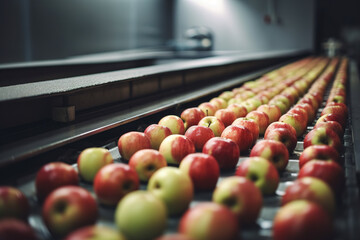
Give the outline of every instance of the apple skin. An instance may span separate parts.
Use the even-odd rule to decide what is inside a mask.
[[[230,99],[234,97],[234,92],[230,91],[226,91],[222,92],[219,96],[219,98],[221,98],[225,100],[225,101],[229,101]]]
[[[27,222],[27,221],[29,214],[30,208],[28,200],[24,194],[19,190],[16,188],[8,186],[0,186],[0,221],[1,219],[12,218],[22,220],[22,221]]]
[[[89,226],[78,229],[68,235],[64,240],[115,240],[126,240],[125,238],[120,232],[105,226],[101,226],[95,225],[93,226]]]
[[[228,104],[226,103],[228,102],[223,99],[218,97],[214,97],[216,98],[211,99],[209,102],[213,104],[219,109],[224,109],[226,108]]]
[[[269,124],[279,120],[278,119],[281,117],[281,111],[279,107],[275,105],[262,105],[257,108],[257,111],[263,112],[267,114],[269,118]]]
[[[322,127],[327,128],[329,128],[335,132],[336,132],[340,139],[341,140],[343,139],[344,131],[342,127],[338,122],[334,121],[323,121],[315,124],[314,129]]]
[[[289,108],[284,102],[278,99],[273,99],[271,100],[270,100],[268,104],[270,105],[274,105],[278,107],[281,111],[281,114],[283,114],[287,112]]]
[[[219,120],[223,122],[224,126],[226,127],[232,124],[233,121],[237,118],[235,113],[231,110],[227,109],[220,109],[215,112],[215,117],[219,119]]]
[[[202,126],[196,125],[198,126],[193,126],[188,129],[185,133],[185,136],[189,138],[193,143],[196,151],[202,151],[202,149],[204,145],[207,141],[215,136],[213,132],[209,127]]]
[[[102,167],[96,175],[93,186],[94,187],[94,191],[99,201],[103,204],[111,206],[115,206],[125,195],[131,192],[139,189],[139,178],[137,172],[127,164],[119,163],[115,163]]]
[[[204,112],[199,108],[195,107],[191,108],[189,108],[184,110],[181,114],[181,118],[184,122],[184,124],[185,130],[191,127],[192,126],[197,125],[200,120],[206,116]]]
[[[221,135],[222,138],[230,139],[232,140],[238,145],[240,152],[247,151],[250,149],[253,143],[253,136],[249,129],[243,126],[231,125],[226,128]]]
[[[199,108],[204,112],[205,116],[214,116],[216,111],[219,109],[213,104],[209,102],[203,102],[205,103],[201,103],[198,107]]]
[[[65,163],[59,162],[53,162],[45,165],[38,171],[36,176],[35,185],[36,193],[38,200],[42,202],[53,190],[62,186],[71,185],[75,186],[79,184],[79,180],[78,173],[71,165]]]
[[[158,152],[157,150],[149,149],[144,149],[137,152],[130,158],[129,162],[129,166],[134,169],[137,173],[139,177],[140,181],[147,182],[153,174],[154,172],[163,167],[167,167],[167,163],[166,160],[163,155]]]
[[[345,184],[345,176],[344,171],[341,166],[337,163],[333,161],[312,160],[306,164],[299,170],[298,178],[309,177],[315,177],[320,179],[327,183],[331,188],[334,192],[336,197],[340,196]]]
[[[332,215],[335,211],[335,199],[334,194],[332,190],[329,185],[322,180],[314,177],[305,177],[297,179],[292,185],[287,187],[281,201],[281,205],[284,205],[292,201],[301,199],[311,201],[318,204],[325,209],[328,213]]]
[[[307,114],[308,120],[308,122],[309,124],[313,122],[316,116],[316,113],[314,109],[310,104],[306,103],[302,103],[300,104],[296,104],[294,107],[294,109],[301,108],[299,109],[304,109]]]
[[[253,112],[249,112],[246,116],[246,118],[254,119],[254,121],[258,124],[259,128],[259,134],[263,135],[265,132],[265,131],[269,124],[270,124],[268,115],[266,113],[259,111],[251,111]]]
[[[232,140],[219,137],[214,137],[207,141],[204,146],[202,152],[206,154],[212,155],[215,158],[219,165],[220,169],[228,170],[233,169],[235,168],[239,160],[240,155],[240,151],[238,145],[233,141]]]
[[[213,190],[216,185],[220,175],[220,170],[219,165],[214,157],[210,155],[203,153],[194,153],[186,156],[181,162],[179,169],[189,175],[193,183],[195,190],[200,191],[206,191]]]
[[[281,122],[287,123],[291,125],[296,131],[296,136],[299,137],[303,135],[306,129],[307,125],[307,118],[305,119],[299,114],[292,112],[294,113],[287,113],[281,116],[279,120]]]
[[[178,233],[184,234],[188,236],[192,239],[201,240],[230,240],[237,239],[238,234],[239,230],[238,222],[236,216],[226,207],[220,204],[211,202],[204,202],[198,204],[190,209],[181,217],[178,229]]]
[[[270,131],[266,131],[266,133],[264,137],[265,140],[275,140],[281,142],[287,147],[289,154],[291,154],[294,150],[297,144],[297,139],[296,134],[295,134],[291,131],[289,129],[283,128],[275,128]]]
[[[139,150],[144,149],[151,149],[151,143],[144,133],[132,131],[127,133],[126,133],[121,136],[118,141],[118,148],[122,158],[127,161],[130,159],[133,154]]]
[[[307,126],[307,123],[309,123],[308,115],[307,111],[303,108],[298,107],[294,106],[296,107],[291,108],[288,112],[287,114],[291,113],[295,113],[300,115],[304,122],[305,120]]]
[[[290,125],[290,124],[282,122],[276,121],[278,122],[271,123],[268,127],[265,132],[265,136],[266,135],[268,131],[269,132],[273,130],[274,129],[281,128],[285,128],[289,130],[296,136],[296,132],[295,128]]]
[[[83,188],[75,186],[64,186],[55,190],[46,198],[42,208],[42,217],[45,224],[51,233],[56,236],[65,236],[76,229],[89,225],[93,225],[96,221],[98,217],[98,207],[93,195]]]
[[[179,134],[183,135],[185,133],[185,129],[183,120],[179,117],[175,115],[168,115],[164,117],[158,122],[158,125],[165,126],[169,128],[171,130],[172,134]]]
[[[3,240],[36,240],[38,239],[35,232],[34,231],[29,225],[22,221],[18,219],[11,218],[7,218],[5,219],[1,219],[0,222],[0,239]]]
[[[342,103],[330,102],[326,104],[326,107],[339,106],[344,110],[341,111],[344,111],[346,116],[347,116],[348,112],[348,108],[347,108],[346,104]]]
[[[195,152],[195,147],[191,140],[185,136],[177,134],[173,134],[164,139],[160,146],[159,151],[165,158],[168,164],[180,164],[181,160],[187,155]]]
[[[240,225],[250,225],[255,223],[258,217],[262,207],[263,201],[262,193],[259,188],[255,186],[253,182],[244,177],[232,176],[224,179],[220,182],[213,193],[212,197],[212,201],[217,203],[222,204],[229,208],[238,218]]]
[[[235,103],[228,105],[227,109],[228,109],[234,112],[236,116],[236,118],[245,117],[247,114],[247,109],[243,106],[239,104]]]
[[[312,202],[303,200],[296,200],[298,201],[293,201],[280,208],[276,215],[274,219],[273,226],[273,240],[305,240],[325,240],[332,239],[333,222],[331,216],[323,209],[318,205]]]
[[[191,179],[189,175],[177,168],[173,167],[164,167],[155,172],[149,181],[147,187],[148,191],[154,194],[155,196],[164,201],[168,211],[168,214],[172,216],[182,214],[188,207],[193,198],[194,192],[194,187]]]
[[[271,161],[278,170],[281,171],[285,170],[286,167],[288,163],[289,158],[289,154],[287,149],[285,145],[281,142],[273,140],[262,140],[258,142],[257,142],[250,152],[250,157],[262,157]]]
[[[336,149],[330,146],[326,145],[312,145],[308,147],[307,147],[301,154],[299,158],[299,167],[300,169],[308,162],[314,159],[326,161],[334,161],[342,165],[342,161],[338,152]]]
[[[317,120],[316,124],[317,123],[324,121],[334,121],[338,122],[345,130],[346,124],[346,116],[343,116],[339,114],[332,113],[328,113],[323,115]]]
[[[232,125],[239,126],[243,126],[249,129],[253,136],[253,139],[252,146],[254,145],[259,137],[259,127],[257,123],[252,119],[250,119],[245,117],[243,118],[237,118],[232,124]]]
[[[115,222],[119,230],[127,239],[138,240],[150,240],[162,235],[166,228],[167,214],[167,210],[163,201],[150,192],[138,190],[127,195],[119,202],[115,211]]]
[[[151,148],[157,150],[158,150],[162,141],[168,136],[172,134],[171,130],[168,127],[159,125],[157,124],[151,124],[145,129],[144,133],[149,140],[150,140]]]
[[[327,145],[332,147],[336,149],[339,153],[343,151],[343,146],[339,137],[334,131],[328,128],[321,127],[312,130],[305,136],[304,141],[304,149],[305,149],[310,146],[315,145]]]
[[[176,233],[174,234],[167,234],[159,237],[154,240],[194,240],[189,237],[183,234],[180,234]]]
[[[244,161],[240,163],[240,164],[236,170],[235,174],[236,176],[245,177],[254,183],[260,190],[264,195],[271,195],[275,194],[275,193],[280,181],[279,173],[273,163],[268,160],[264,158],[258,157],[250,157]]]
[[[79,173],[82,179],[88,182],[93,182],[95,176],[98,171],[104,166],[113,163],[113,158],[108,150],[104,148],[88,148],[84,150],[83,150],[78,157],[77,161],[77,165]],[[144,134],[144,137],[148,140]]]
[[[225,128],[225,126],[223,122],[221,120],[214,116],[207,116],[205,117],[199,121],[198,125],[201,126],[209,127],[213,132],[216,137],[219,137]]]

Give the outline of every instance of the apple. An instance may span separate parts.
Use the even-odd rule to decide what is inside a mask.
[[[327,183],[331,188],[334,192],[335,196],[339,197],[344,187],[345,181],[345,176],[344,171],[341,166],[337,163],[333,161],[312,160],[306,164],[299,170],[298,178],[309,177],[315,177],[320,179]]]
[[[280,95],[278,95],[273,98],[272,99],[270,102],[273,101],[280,101],[285,104],[287,110],[288,109],[292,106],[290,105],[292,105],[289,99],[285,96],[278,94]]]
[[[151,147],[151,143],[148,137],[143,133],[139,132],[132,131],[127,133],[126,133],[121,136],[118,141],[118,148],[122,158],[127,161],[130,159],[133,154],[139,150],[144,149],[150,149]]]
[[[214,116],[216,111],[219,109],[213,104],[209,102],[203,102],[205,103],[201,103],[198,107],[199,108],[204,112],[205,116]]]
[[[144,149],[137,152],[130,158],[129,162],[129,166],[134,169],[137,173],[140,180],[140,181],[147,182],[154,172],[163,167],[167,167],[167,163],[166,160],[163,155],[159,153],[159,151],[151,149]]]
[[[300,104],[296,104],[294,107],[294,109],[300,108],[305,110],[306,114],[307,112],[308,122],[309,124],[313,122],[316,116],[316,113],[314,109],[310,104],[306,103],[302,103]]]
[[[0,222],[0,239],[3,240],[36,240],[38,239],[35,232],[34,231],[29,225],[22,221],[18,219],[11,218],[7,218],[5,219],[1,219]]]
[[[336,106],[340,106],[343,110],[345,113],[346,116],[348,113],[348,106],[347,108],[346,104],[342,103],[330,102],[326,104],[326,107]]]
[[[207,141],[204,146],[202,152],[206,154],[208,154],[214,157],[218,163],[220,168],[225,170],[234,169],[236,166],[239,160],[240,155],[240,151],[238,145],[233,141],[232,140],[219,137],[214,137]]]
[[[45,224],[51,233],[56,236],[65,236],[76,229],[89,225],[91,225],[95,223],[98,217],[98,206],[92,194],[83,188],[76,186],[64,186],[55,190],[46,198],[42,208],[42,217]]]
[[[317,100],[313,95],[307,94],[305,96],[298,101],[298,103],[306,103],[310,104],[313,108],[315,110],[317,110],[319,107],[318,101]]]
[[[151,240],[161,235],[166,230],[167,210],[163,201],[150,192],[138,190],[128,194],[117,205],[115,212],[115,222],[119,230],[127,239],[138,240]]]
[[[253,136],[250,130],[247,128],[243,126],[237,125],[231,125],[226,128],[225,129],[221,135],[222,138],[230,139],[232,140],[238,145],[240,152],[244,151],[248,151],[251,147],[253,143]]]
[[[79,184],[78,172],[70,165],[65,163],[59,162],[52,162],[43,166],[37,173],[35,182],[35,186],[37,197],[39,201],[43,201],[52,191],[59,187],[69,185],[75,185],[75,186]]]
[[[269,124],[273,122],[278,121],[278,120],[281,116],[281,111],[279,107],[275,105],[262,105],[257,108],[257,111],[263,112],[268,115],[269,119]]]
[[[228,105],[227,109],[228,109],[234,112],[236,116],[236,118],[245,117],[247,113],[247,109],[242,105],[235,103]]]
[[[88,148],[84,150],[83,150],[78,157],[77,161],[77,165],[79,173],[82,179],[88,182],[93,182],[95,176],[98,171],[104,166],[110,164],[114,161],[112,156],[108,150],[104,148]],[[119,150],[121,146],[127,146],[127,144],[120,144]],[[147,138],[143,135],[147,140],[149,145],[150,147],[150,143]],[[119,144],[121,141],[123,140],[119,140]],[[122,139],[125,140],[127,139]]]
[[[252,145],[254,145],[259,137],[259,127],[257,123],[252,119],[250,119],[245,117],[243,118],[237,118],[232,124],[232,125],[239,126],[243,126],[250,130],[253,136],[253,140]]]
[[[282,122],[290,124],[296,131],[297,138],[303,135],[306,129],[307,125],[307,117],[305,120],[302,115],[295,113],[286,113],[280,117],[279,121]]]
[[[198,204],[190,209],[181,217],[178,229],[178,233],[184,234],[188,236],[192,239],[201,240],[230,240],[237,239],[238,234],[239,230],[238,222],[236,216],[226,207],[220,204],[211,202],[204,202]]]
[[[224,123],[225,128],[226,127],[232,124],[233,121],[237,118],[235,113],[232,110],[228,109],[220,109],[215,112],[215,117],[217,118]]]
[[[258,124],[259,128],[259,134],[263,135],[265,132],[265,131],[269,124],[269,118],[267,114],[263,112],[259,111],[251,111],[253,112],[249,112],[246,116],[246,118],[254,119],[254,121]]]
[[[213,132],[209,127],[202,126],[196,125],[198,126],[193,126],[188,129],[185,133],[185,136],[189,138],[193,143],[196,151],[202,151],[202,149],[204,145],[207,141],[215,136]]]
[[[323,209],[315,203],[309,201],[301,200],[296,200],[298,201],[293,201],[280,208],[280,209],[275,216],[273,223],[273,240],[303,240],[305,239],[310,240],[325,240],[332,239],[332,234],[333,224],[331,216]]]
[[[157,150],[158,150],[162,141],[168,136],[172,134],[171,130],[168,127],[159,125],[157,124],[151,124],[145,129],[144,133],[149,140],[150,140],[151,148]]]
[[[284,171],[288,163],[289,158],[289,154],[287,149],[285,145],[281,142],[273,140],[262,140],[258,142],[257,142],[250,152],[250,157],[262,157],[271,161],[279,171]]]
[[[205,117],[199,121],[198,125],[201,126],[209,127],[213,132],[215,136],[219,137],[224,129],[225,129],[225,126],[223,122],[216,117],[214,116],[207,116]]]
[[[327,145],[332,147],[336,149],[340,154],[341,150],[342,152],[343,146],[339,137],[334,131],[328,128],[320,127],[310,131],[305,137],[304,140],[304,149],[305,149],[310,146],[315,145]]]
[[[28,218],[29,214],[30,208],[28,200],[24,194],[19,190],[16,188],[8,186],[0,186],[0,219],[11,218],[15,218],[26,222]]]
[[[250,157],[244,161],[240,163],[240,164],[236,170],[235,174],[236,176],[245,177],[254,183],[260,190],[264,195],[271,195],[275,193],[280,181],[279,174],[274,164],[267,159],[260,157]]]
[[[316,124],[317,123],[325,121],[335,121],[339,123],[344,129],[346,125],[346,116],[345,116],[338,114],[332,113],[328,113],[323,115],[317,120]]]
[[[164,117],[158,122],[159,125],[168,127],[171,130],[172,134],[179,134],[183,135],[185,133],[185,129],[183,120],[179,117],[175,115],[168,115]]]
[[[178,215],[184,212],[188,207],[193,198],[194,192],[194,187],[191,179],[189,175],[177,168],[173,167],[164,167],[155,172],[149,181],[147,187],[148,191],[154,194],[155,196],[164,201],[168,211],[168,214],[173,216]]]
[[[306,127],[309,122],[308,115],[307,111],[303,108],[298,107],[294,107],[290,109],[287,113],[288,114],[293,114],[291,113],[299,114],[303,120],[305,123],[306,121]]]
[[[330,146],[326,145],[312,145],[303,150],[299,158],[299,167],[300,169],[308,162],[314,159],[326,161],[334,161],[342,165],[342,161],[338,152],[336,149]]]
[[[341,140],[343,139],[344,131],[344,130],[340,124],[338,122],[334,121],[328,121],[324,120],[324,121],[316,123],[314,127],[314,129],[322,127],[327,128],[329,128],[335,132],[336,132],[340,139]]]
[[[288,150],[289,154],[291,154],[294,150],[297,144],[297,139],[296,134],[295,134],[291,131],[289,129],[283,128],[275,128],[269,131],[266,131],[266,133],[264,137],[265,140],[273,140],[281,142],[285,145]]]
[[[93,226],[89,226],[78,229],[68,235],[65,239],[66,240],[126,240],[125,238],[120,232],[108,227],[104,226],[95,225]]]
[[[246,99],[248,100],[244,101],[241,103],[240,104],[245,107],[248,113],[255,110],[261,105],[261,101],[259,100],[254,100]]]
[[[234,93],[231,91],[226,91],[222,92],[219,96],[219,98],[221,98],[225,100],[226,101],[227,101],[234,97]]]
[[[265,136],[266,135],[268,131],[269,132],[273,130],[274,129],[281,128],[285,128],[292,132],[294,136],[295,135],[296,137],[296,131],[294,127],[293,128],[290,124],[283,122],[278,122],[280,121],[272,123],[268,126],[268,127],[265,132]]]
[[[99,202],[105,205],[114,206],[128,193],[139,189],[139,178],[137,172],[127,164],[119,163],[116,163],[105,166],[99,170],[95,177],[93,187],[96,195]]]
[[[191,140],[185,136],[177,134],[173,134],[165,138],[163,142],[162,142],[160,146],[159,151],[165,158],[168,164],[179,164],[184,157],[189,154],[195,152],[195,147]]]
[[[227,101],[224,100],[224,99],[217,97],[214,98],[209,101],[209,102],[213,104],[218,108],[216,109],[225,109],[227,106]]]
[[[176,233],[174,234],[169,234],[163,235],[155,239],[156,240],[193,240],[187,236],[183,234],[180,234]]]
[[[269,101],[268,104],[270,105],[274,105],[278,107],[281,111],[281,114],[283,114],[287,112],[289,108],[284,102],[278,99],[273,99]]]
[[[235,176],[231,176],[224,179],[220,182],[213,193],[212,197],[212,201],[223,205],[229,208],[238,218],[240,225],[246,224],[247,225],[254,224],[258,217],[262,207],[263,199],[262,194],[259,188],[251,181],[244,177]]]
[[[184,110],[181,114],[181,118],[184,122],[184,124],[185,130],[189,128],[194,125],[197,125],[200,120],[206,116],[204,112],[199,108],[195,107],[191,108],[189,108]]]
[[[195,190],[206,191],[214,189],[216,185],[220,175],[220,170],[219,165],[214,157],[210,155],[203,153],[194,153],[186,156],[181,162],[179,168],[180,170],[189,175],[193,183]]]

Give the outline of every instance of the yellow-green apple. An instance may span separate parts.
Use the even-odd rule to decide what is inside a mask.
[[[253,139],[252,145],[254,145],[259,137],[259,127],[257,123],[252,119],[250,119],[245,117],[243,118],[237,118],[232,124],[232,125],[239,126],[243,126],[247,128],[252,133]]]
[[[304,177],[298,179],[291,185],[287,187],[283,196],[282,197],[281,204],[284,205],[292,201],[299,200],[301,199],[311,201],[318,204],[326,210],[329,214],[333,214],[335,211],[335,199],[333,191],[327,183],[322,180],[318,178],[312,177]]]
[[[194,240],[192,239],[186,235],[185,234],[173,233],[174,234],[169,234],[163,235],[155,239],[156,240]]]
[[[88,148],[84,150],[83,150],[78,157],[77,161],[77,165],[79,173],[82,179],[88,182],[93,182],[95,176],[98,171],[104,166],[110,164],[114,161],[112,156],[108,150],[104,148]],[[149,145],[147,146],[150,146],[149,140],[141,133],[146,139],[147,140]],[[128,144],[121,144],[121,149],[123,147],[122,146],[126,146]]]
[[[231,91],[226,91],[222,92],[219,96],[219,98],[221,98],[225,100],[226,101],[227,101],[234,97],[235,94]]]
[[[289,101],[291,107],[295,102],[297,99],[297,97],[290,93],[285,91],[282,91],[280,95],[283,96],[285,96]]]
[[[330,146],[326,145],[313,145],[308,147],[301,153],[301,154],[299,158],[299,167],[300,169],[308,162],[314,159],[326,161],[334,161],[340,164],[342,164],[343,163],[337,150],[334,148]]]
[[[9,186],[0,186],[0,219],[13,218],[15,218],[26,222],[28,218],[30,209],[28,200],[24,194],[19,190],[16,188]]]
[[[45,224],[51,233],[56,236],[65,236],[76,229],[89,225],[91,225],[95,223],[98,217],[98,206],[93,196],[86,189],[76,186],[64,186],[55,190],[46,198],[42,208],[42,217]]]
[[[137,152],[130,158],[129,162],[129,166],[134,169],[137,173],[139,177],[140,181],[147,182],[153,174],[154,172],[163,167],[167,167],[167,163],[165,157],[156,150],[150,149],[144,149]]]
[[[239,224],[235,215],[226,207],[220,204],[212,202],[204,202],[198,204],[190,209],[181,217],[178,229],[178,232],[186,235],[195,240],[230,240],[237,239],[239,231]]]
[[[151,124],[145,129],[144,133],[150,141],[151,147],[153,149],[158,150],[162,141],[168,136],[172,134],[171,130],[168,127],[156,124]]]
[[[159,125],[168,127],[171,130],[172,134],[182,134],[182,136],[185,132],[185,129],[183,120],[179,117],[175,115],[168,115],[164,117],[158,122]]]
[[[0,219],[0,239],[3,240],[38,240],[37,236],[35,232],[29,225],[22,221],[18,219],[12,218],[8,218],[4,219]]]
[[[254,224],[258,217],[263,203],[263,199],[262,194],[259,188],[255,186],[253,182],[244,177],[236,176],[232,176],[224,179],[218,184],[212,196],[212,201],[220,204],[224,205],[230,209],[238,218],[240,225],[246,224],[247,225]]]
[[[228,109],[234,112],[236,116],[236,118],[245,117],[247,113],[247,109],[242,105],[235,103],[228,105],[227,109]]]
[[[128,165],[123,163],[113,163],[115,164],[110,164],[100,169],[96,175],[93,186],[96,195],[99,202],[105,205],[114,206],[127,194],[131,192],[139,189],[139,178],[137,172],[132,168]]]
[[[224,129],[225,129],[225,126],[223,122],[216,117],[214,116],[207,116],[205,117],[199,121],[198,125],[201,126],[209,127],[213,132],[215,136],[219,137]]]
[[[324,120],[326,121],[319,122],[315,124],[314,129],[322,127],[326,128],[330,128],[331,129],[335,132],[336,132],[340,139],[341,140],[343,139],[344,131],[342,127],[339,122],[333,121],[328,121]]]
[[[201,103],[198,107],[199,108],[204,112],[205,116],[214,116],[215,113],[218,109],[215,105],[209,102],[203,102],[205,103]]]
[[[345,96],[339,95],[338,95],[332,94],[334,95],[330,95],[327,101],[327,103],[333,102],[340,103],[344,103],[345,105],[346,101]]]
[[[287,149],[285,145],[281,142],[273,140],[262,140],[258,142],[257,142],[250,152],[250,157],[262,157],[271,161],[279,171],[283,171],[286,167],[288,163],[289,158],[289,154]]]
[[[298,178],[309,177],[313,177],[318,178],[322,180],[328,184],[332,189],[336,197],[339,197],[344,187],[345,180],[345,176],[343,168],[337,163],[333,161],[324,161],[315,159],[310,161],[303,166],[299,171]]]
[[[270,123],[269,120],[269,118],[267,114],[263,112],[255,110],[256,111],[252,111],[247,114],[246,117],[247,118],[253,119],[258,125],[259,127],[259,134],[263,135],[264,134],[266,129]]]
[[[320,127],[310,131],[305,137],[304,140],[304,149],[305,149],[310,146],[315,145],[327,145],[332,147],[336,149],[339,153],[343,150],[343,146],[339,137],[334,131],[329,128]]]
[[[281,110],[281,114],[283,114],[287,112],[289,108],[284,102],[279,99],[273,99],[269,101],[268,104],[270,105],[274,105],[276,106]]]
[[[261,105],[261,101],[259,100],[254,101],[253,99],[251,102],[249,98],[248,100],[246,100],[241,103],[240,104],[244,106],[246,109],[248,113],[255,110]]]
[[[286,128],[273,128],[273,129],[269,131],[267,129],[263,139],[268,140],[275,140],[281,142],[287,147],[289,154],[291,154],[294,150],[297,144],[297,139],[296,134],[293,133],[293,132]]]
[[[181,114],[181,118],[184,122],[184,124],[185,130],[189,128],[194,125],[197,125],[200,120],[206,116],[204,112],[199,108],[195,107],[191,108],[189,108],[184,110]]]
[[[150,149],[151,147],[151,143],[148,137],[143,133],[139,132],[132,131],[127,133],[126,133],[121,136],[118,141],[118,148],[122,158],[127,161],[130,159],[133,154],[139,150],[144,149]]]
[[[177,134],[173,134],[165,138],[163,142],[162,142],[160,146],[159,151],[165,158],[168,164],[179,164],[184,157],[189,154],[195,152],[195,147],[191,140],[185,136]]]
[[[196,151],[200,151],[201,152],[204,145],[207,141],[215,136],[212,130],[208,127],[196,125],[191,127],[185,132],[185,136],[189,138],[193,143]]]
[[[167,208],[169,214],[173,216],[178,215],[184,212],[188,207],[193,198],[194,192],[194,187],[190,176],[186,173],[177,168],[173,167],[164,167],[155,172],[149,181],[147,187],[148,191],[152,193],[164,202]]]
[[[126,240],[126,238],[118,231],[108,227],[99,225],[92,225],[94,226],[89,226],[78,229],[68,235],[65,239],[66,240]]]
[[[228,109],[220,109],[215,112],[215,117],[222,121],[225,127],[226,127],[232,124],[233,121],[237,118],[235,114],[232,110]]]
[[[219,165],[214,157],[210,155],[203,153],[195,153],[187,155],[180,163],[179,169],[189,175],[193,183],[195,190],[204,191],[213,190],[216,185],[220,175],[220,170]]]
[[[307,125],[307,119],[304,119],[300,114],[294,113],[286,113],[280,117],[279,121],[282,122],[290,124],[296,131],[297,138],[303,135],[306,129]]]
[[[319,118],[316,123],[322,122],[325,121],[335,121],[339,123],[344,129],[346,125],[346,116],[340,115],[341,114],[330,113],[326,113]]]
[[[294,136],[295,135],[296,137],[296,132],[295,128],[291,126],[291,125],[287,123],[281,122],[278,121],[278,122],[271,123],[268,127],[265,132],[265,136],[266,135],[268,131],[269,132],[273,130],[274,129],[281,128],[285,128],[292,132]]]
[[[204,146],[202,152],[211,155],[215,158],[219,165],[220,169],[228,170],[230,169],[234,169],[236,166],[239,160],[240,155],[240,151],[238,145],[233,141],[232,140],[219,137],[214,137],[207,141]]]
[[[263,112],[268,115],[269,119],[269,124],[273,122],[278,121],[278,120],[281,116],[281,111],[279,107],[275,105],[270,105],[264,104],[266,105],[262,105],[257,108],[257,111]]]
[[[275,193],[280,181],[279,174],[276,168],[273,163],[268,160],[264,158],[258,157],[250,157],[240,163],[234,175],[238,176],[245,177],[254,183],[260,190],[264,195],[271,195]]]
[[[138,190],[127,195],[119,202],[115,211],[115,222],[119,230],[127,239],[138,240],[151,240],[161,235],[166,230],[167,210],[164,202],[153,194],[147,191]]]
[[[322,208],[318,205],[312,202],[304,200],[296,200],[298,201],[293,201],[280,208],[276,214],[273,223],[273,240],[305,240],[325,240],[332,239],[332,234],[333,224],[332,217]]]
[[[272,99],[270,102],[272,101],[276,102],[277,101],[281,101],[286,107],[286,109],[289,109],[291,106],[292,105],[289,99],[285,96],[278,94],[280,95],[277,95],[273,98]]]
[[[213,104],[218,108],[216,109],[225,109],[227,106],[227,101],[224,100],[224,99],[217,97],[213,98],[212,98],[209,102]]]
[[[307,111],[303,108],[295,107],[291,108],[287,113],[287,114],[291,114],[293,113],[298,114],[301,116],[302,122],[303,120],[306,124],[306,127],[309,122],[308,115]]]
[[[231,125],[226,128],[225,129],[221,135],[222,138],[230,139],[232,140],[238,145],[240,152],[244,151],[248,151],[251,147],[253,143],[253,136],[250,130],[247,128],[243,126],[237,125]]]

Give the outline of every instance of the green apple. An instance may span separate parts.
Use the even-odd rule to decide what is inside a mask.
[[[215,136],[215,137],[219,137],[225,128],[225,126],[223,122],[221,120],[214,116],[207,116],[205,117],[199,121],[198,125],[208,127],[212,130]]]

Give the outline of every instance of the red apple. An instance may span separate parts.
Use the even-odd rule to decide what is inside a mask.
[[[207,141],[215,136],[212,130],[209,127],[201,126],[196,125],[198,126],[193,126],[188,129],[185,133],[185,136],[189,138],[193,143],[196,151],[202,151],[202,149],[204,145]]]
[[[181,118],[184,122],[184,126],[186,130],[187,129],[192,126],[195,125],[197,125],[200,120],[206,116],[204,112],[199,108],[195,107],[191,108],[189,108],[184,110],[181,114]]]
[[[209,102],[203,102],[205,103],[201,103],[198,107],[199,108],[204,112],[205,116],[214,116],[215,113],[218,109],[215,105]]]
[[[294,150],[297,144],[297,139],[296,134],[295,134],[291,131],[289,129],[283,128],[275,128],[269,131],[267,130],[265,135],[264,138],[266,140],[275,140],[281,142],[287,147],[289,154],[291,154]]]
[[[317,123],[325,121],[335,121],[339,123],[344,129],[346,125],[346,116],[341,115],[333,113],[328,113],[323,115],[317,120],[316,124]]]
[[[294,107],[294,109],[299,108],[304,109],[307,114],[308,118],[308,122],[309,124],[313,122],[316,116],[316,113],[314,109],[310,104],[306,103],[302,103],[300,104],[296,104]]]
[[[314,129],[322,127],[327,128],[329,128],[335,132],[336,132],[340,139],[341,140],[343,139],[344,131],[342,127],[338,122],[334,121],[327,121],[325,120],[323,121],[315,124]]]
[[[167,163],[174,164],[180,164],[181,160],[187,155],[195,152],[195,148],[194,145],[190,139],[185,136],[177,134],[173,134],[164,139],[160,146],[159,151],[165,158],[167,162]]]
[[[218,137],[214,137],[207,141],[204,146],[202,152],[213,156],[217,161],[219,165],[220,169],[224,169],[227,170],[235,168],[239,160],[240,155],[240,151],[238,146],[233,140]]]
[[[169,115],[167,116],[166,116],[161,119],[160,120],[158,124],[162,126],[166,126],[167,127],[171,130],[172,134],[182,134],[182,136],[185,132],[185,129],[183,120],[179,117],[175,115]]]
[[[8,218],[4,219],[0,219],[0,239],[3,240],[36,240],[38,239],[33,229],[28,225],[22,221],[18,219]]]
[[[257,108],[257,111],[263,112],[267,114],[269,118],[269,124],[279,120],[278,119],[281,117],[281,111],[279,107],[275,105],[262,105]]]
[[[304,149],[305,149],[310,146],[315,145],[326,145],[330,146],[334,148],[339,152],[343,151],[343,146],[338,135],[332,130],[328,128],[320,127],[310,131],[305,137],[304,140]]]
[[[232,124],[233,121],[237,118],[235,114],[232,110],[226,109],[220,109],[215,112],[215,117],[222,121],[223,122],[225,127],[226,127]]]
[[[159,125],[157,124],[151,124],[145,129],[144,133],[148,138],[150,140],[151,148],[157,150],[158,150],[161,143],[166,137],[172,134],[171,130],[168,127]]]
[[[197,124],[200,126],[204,126],[210,128],[213,132],[215,136],[219,137],[224,129],[225,129],[225,126],[222,121],[217,118],[218,117],[212,116],[207,116],[200,120],[201,121]]]
[[[250,119],[245,117],[243,118],[237,118],[232,124],[232,125],[239,126],[243,126],[250,130],[251,134],[252,132],[253,140],[252,145],[254,145],[259,137],[259,127],[257,123],[252,119]]]
[[[247,111],[245,107],[239,104],[235,103],[228,105],[227,109],[228,109],[234,112],[236,116],[236,118],[245,117],[247,113]]]
[[[214,98],[209,101],[209,102],[213,104],[218,108],[216,109],[225,109],[227,106],[227,101],[224,100],[224,99],[217,97]]]
[[[191,238],[186,235],[182,234],[174,233],[176,234],[169,234],[163,235],[155,239],[156,240],[192,240]]]
[[[265,132],[265,136],[266,135],[268,131],[269,132],[273,130],[274,129],[281,128],[285,128],[292,132],[294,136],[295,135],[296,137],[296,132],[295,128],[290,125],[290,124],[282,122],[273,122],[275,123],[271,123],[268,127]]]
[[[13,218],[15,218],[26,222],[28,218],[29,214],[30,206],[29,208],[29,203],[26,197],[21,191],[16,188],[8,186],[0,186],[0,219]]]
[[[328,161],[334,161],[342,165],[342,161],[338,152],[336,149],[330,146],[326,145],[313,145],[308,147],[301,153],[301,154],[299,158],[299,167],[301,168],[308,162],[315,159],[319,160]]]
[[[225,129],[221,135],[222,138],[230,139],[232,140],[238,145],[240,152],[244,151],[248,151],[251,147],[253,142],[253,136],[250,130],[247,128],[243,126],[237,125],[231,125],[226,128]]]
[[[265,132],[265,131],[269,124],[269,118],[267,114],[263,112],[259,111],[252,111],[247,114],[246,118],[254,119],[254,121],[258,124],[259,128],[259,132],[262,136]]]
[[[296,131],[297,138],[303,135],[306,129],[307,125],[307,117],[305,120],[302,115],[295,113],[286,113],[280,117],[279,121],[282,122],[290,124]]]
[[[298,107],[294,107],[290,109],[287,113],[288,114],[295,113],[300,115],[304,122],[305,120],[306,124],[306,126],[309,122],[308,115],[307,111],[303,108]]]
[[[148,139],[144,133],[132,131],[124,134],[119,138],[118,143],[119,152],[120,152],[122,158],[126,160],[129,160],[133,154],[139,150],[144,149],[149,149],[151,148],[151,144],[149,139]]]

